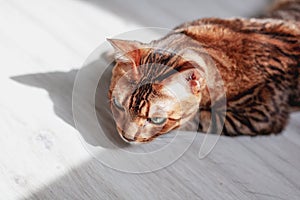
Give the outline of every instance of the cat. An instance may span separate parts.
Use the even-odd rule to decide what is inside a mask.
[[[180,127],[190,120],[199,119],[198,131],[209,132],[210,123],[214,123],[214,127],[221,130],[223,135],[231,136],[246,135],[254,136],[280,133],[287,124],[290,112],[300,110],[300,21],[300,1],[294,0],[284,0],[276,3],[271,10],[264,17],[246,19],[242,18],[225,19],[215,18],[206,18],[185,23],[177,27],[164,37],[146,44],[138,41],[133,41],[113,39],[108,40],[115,49],[115,65],[113,69],[109,93],[111,110],[115,120],[118,132],[125,142],[144,143]],[[214,73],[208,78],[207,73],[215,66],[222,80],[223,88],[215,87],[213,97],[208,86],[209,82],[218,81]],[[217,104],[223,99],[226,103],[225,108]],[[212,108],[221,110],[212,115]]]

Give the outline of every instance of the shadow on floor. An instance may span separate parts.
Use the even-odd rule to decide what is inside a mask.
[[[101,146],[107,148],[115,148],[116,146],[120,147],[127,146],[119,136],[115,128],[115,124],[109,108],[109,101],[107,95],[110,82],[111,72],[112,66],[108,67],[101,76],[98,77],[99,71],[99,62],[95,62],[86,66],[79,70],[75,69],[67,72],[61,72],[57,71],[53,72],[45,73],[30,74],[12,77],[11,79],[20,83],[27,85],[44,89],[48,92],[49,96],[53,103],[54,108],[53,108],[56,115],[75,128],[79,131],[86,142],[91,145],[96,146]],[[76,78],[80,70],[80,74],[86,74],[85,80],[79,83],[78,78],[76,83],[83,89],[77,92],[81,94],[76,95],[76,91],[74,96],[77,97],[76,105],[74,105],[74,101],[72,100],[73,90]],[[77,115],[77,121],[74,121],[73,114],[72,103]],[[97,92],[90,90],[96,82]],[[93,92],[93,96],[85,94],[87,91]],[[103,131],[99,131],[99,124],[102,129]],[[103,132],[106,135],[102,135]]]
[[[58,71],[46,73],[29,74],[11,77],[11,79],[20,83],[31,86],[44,89],[47,91],[54,105],[54,110],[57,115],[70,125],[74,127],[74,123],[72,113],[72,93],[74,81],[78,70],[72,70],[68,72],[62,72]]]

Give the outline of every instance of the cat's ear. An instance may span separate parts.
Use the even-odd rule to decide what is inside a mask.
[[[173,90],[180,91],[182,92],[179,93],[185,93],[181,91],[183,89],[185,90],[183,91],[187,91],[196,96],[200,95],[202,90],[205,88],[206,84],[205,80],[202,74],[198,69],[194,68],[189,68],[182,71],[174,73],[172,76],[163,81],[163,84],[165,84],[173,89]]]
[[[121,62],[127,63],[130,62],[136,64],[134,65],[138,65],[140,60],[141,54],[141,47],[142,49],[144,45],[140,42],[136,41],[125,40],[117,39],[107,39],[107,40],[114,48],[115,52],[114,56],[116,61]]]
[[[199,95],[202,89],[204,89],[205,85],[205,80],[203,76],[198,69],[194,68],[192,68],[179,73],[181,73],[181,78],[184,78],[187,83],[188,87],[190,87],[190,91],[195,95]]]

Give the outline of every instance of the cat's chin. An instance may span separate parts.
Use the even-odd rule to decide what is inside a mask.
[[[152,141],[153,141],[153,139],[149,140],[142,141],[136,140],[132,141],[128,140],[124,137],[121,135],[120,136],[124,142],[128,143],[126,144],[138,145],[148,143]]]
[[[123,132],[122,129],[121,129],[118,127],[117,127],[119,135],[120,136],[122,140],[128,144],[136,145],[148,143],[151,141],[152,141],[152,139],[150,140],[141,141],[137,140],[131,140],[124,137],[121,133]]]
[[[137,145],[145,143],[146,142],[132,141],[128,140],[120,134],[119,134],[121,138],[124,142],[128,144]]]

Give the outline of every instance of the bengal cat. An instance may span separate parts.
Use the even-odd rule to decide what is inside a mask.
[[[278,2],[268,14],[263,17],[247,19],[241,18],[227,19],[207,18],[185,23],[177,27],[165,37],[146,44],[141,42],[112,39],[108,40],[115,49],[115,59],[116,63],[113,69],[109,94],[111,102],[111,109],[120,135],[126,142],[148,142],[159,136],[177,128],[196,117],[199,117],[198,131],[207,132],[212,120],[217,128],[222,128],[222,134],[230,136],[247,135],[251,136],[276,133],[280,133],[286,125],[289,117],[289,113],[300,108],[300,22],[300,1],[291,0]],[[224,95],[218,95],[217,87],[213,98],[208,87],[208,81],[214,81],[214,74],[208,79],[207,74],[211,69],[215,66],[222,79]],[[218,102],[226,97],[226,111],[218,107]],[[213,116],[211,111],[212,107],[222,110]],[[222,122],[224,118],[224,126],[218,127]]]

